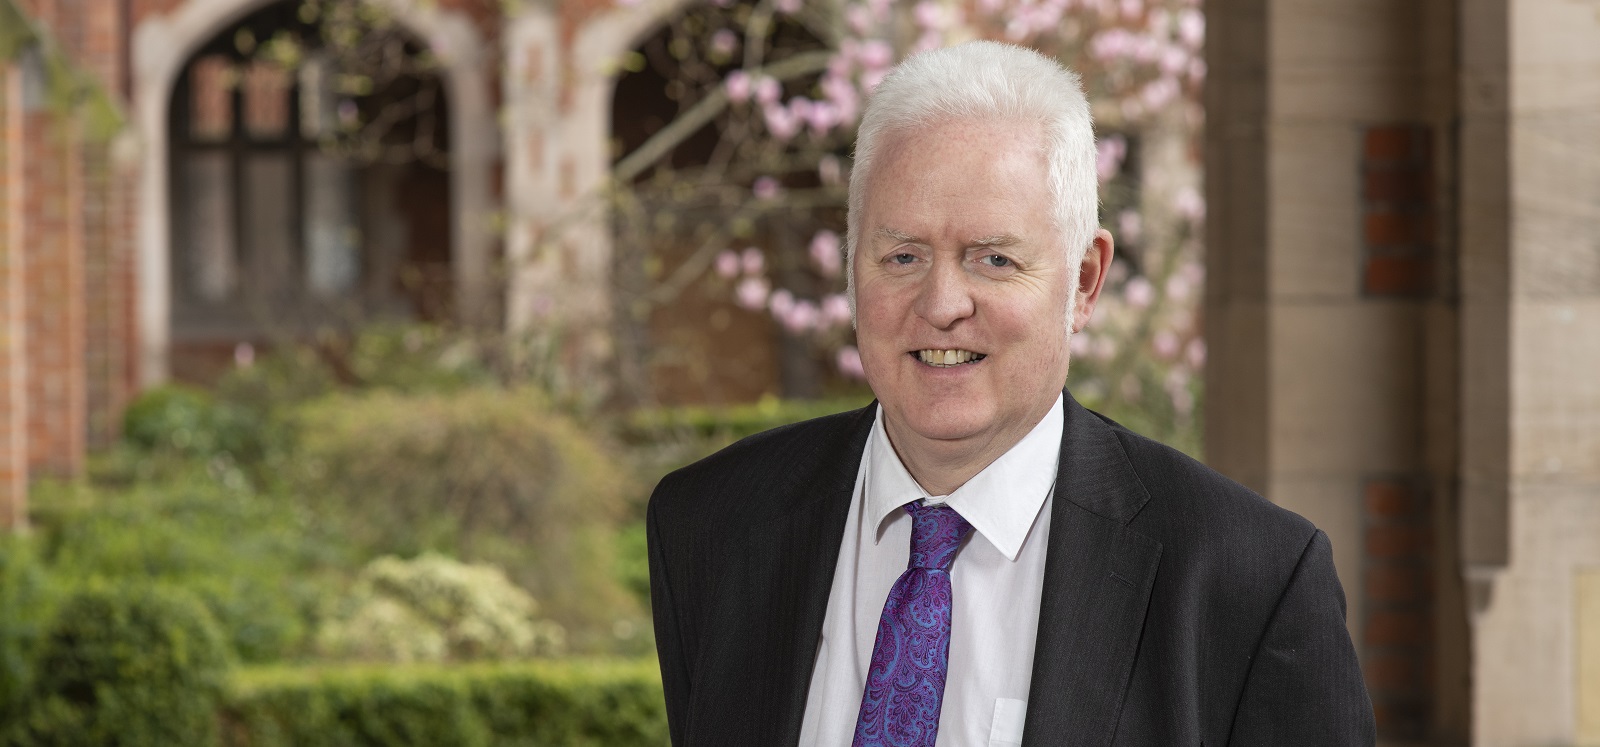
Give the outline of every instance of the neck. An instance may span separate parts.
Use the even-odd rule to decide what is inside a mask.
[[[1049,410],[1048,405],[1037,417],[1026,423],[992,433],[960,439],[945,440],[927,439],[896,423],[893,418],[885,417],[885,430],[899,459],[916,482],[932,496],[950,495],[1026,437]]]

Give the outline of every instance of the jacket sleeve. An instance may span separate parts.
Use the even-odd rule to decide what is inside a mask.
[[[647,509],[647,534],[652,613],[670,734],[673,745],[684,745],[690,686],[687,653],[684,648],[679,619],[678,601],[675,597],[658,512],[658,500],[663,489],[659,486]]]
[[[1228,743],[1241,747],[1278,745],[1371,747],[1375,742],[1374,714],[1345,622],[1346,600],[1333,565],[1330,542],[1324,532],[1317,530],[1303,552],[1254,653]]]

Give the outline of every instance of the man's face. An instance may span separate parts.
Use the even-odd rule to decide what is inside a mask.
[[[891,439],[903,450],[907,439],[1010,448],[1044,416],[1066,380],[1069,356],[1067,321],[1073,283],[1065,245],[1053,219],[1041,127],[1026,123],[955,121],[885,136],[867,183],[855,263],[859,347],[868,382],[883,405]]]

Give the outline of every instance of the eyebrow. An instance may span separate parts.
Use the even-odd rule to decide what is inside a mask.
[[[1015,245],[1022,241],[1017,237],[1007,234],[995,234],[964,241],[963,245],[969,247],[1002,247]],[[908,234],[889,227],[881,227],[874,232],[877,236],[903,243],[913,243],[924,244],[929,243],[925,239]]]

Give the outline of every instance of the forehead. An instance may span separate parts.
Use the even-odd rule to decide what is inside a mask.
[[[863,236],[886,229],[915,234],[947,229],[984,235],[1039,229],[1038,223],[1051,222],[1053,212],[1042,126],[1024,121],[990,120],[956,120],[883,134],[866,180],[863,204],[865,216]]]

